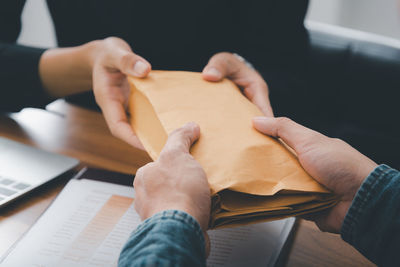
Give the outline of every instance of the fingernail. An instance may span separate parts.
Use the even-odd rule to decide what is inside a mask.
[[[141,76],[145,74],[147,70],[148,66],[144,62],[140,61],[137,61],[134,66],[133,69],[134,74],[138,76]]]
[[[219,77],[217,78],[221,77],[221,73],[220,71],[213,67],[210,68],[206,70],[206,74],[209,75],[216,77]]]

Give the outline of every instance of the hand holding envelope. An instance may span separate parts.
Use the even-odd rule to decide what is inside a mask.
[[[248,101],[234,84],[228,80],[212,83],[203,80],[200,73],[159,71],[152,71],[146,79],[128,78],[131,85],[130,111],[132,125],[143,145],[153,159],[157,159],[170,133],[187,122],[193,121],[200,125],[201,133],[199,140],[192,148],[191,153],[204,169],[207,175],[212,197],[211,228],[227,227],[269,220],[273,220],[322,210],[335,204],[336,198],[304,171],[294,154],[285,147],[280,141],[257,132],[252,126],[252,117],[263,115],[255,105]]]

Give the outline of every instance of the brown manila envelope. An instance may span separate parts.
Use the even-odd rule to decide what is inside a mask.
[[[176,71],[152,71],[146,79],[128,77],[131,88],[130,106],[131,123],[138,137],[153,160],[157,159],[170,133],[188,122],[195,122],[200,125],[201,138],[192,146],[191,153],[204,169],[207,175],[212,197],[212,206],[210,228],[229,227],[296,216],[322,210],[332,206],[336,203],[336,198],[304,171],[294,154],[285,147],[280,141],[257,132],[252,126],[252,117],[263,115],[259,109],[242,95],[241,91],[228,79],[216,83],[204,81],[200,73]]]

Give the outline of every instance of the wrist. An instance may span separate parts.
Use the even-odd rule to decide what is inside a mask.
[[[357,183],[353,186],[354,188],[348,196],[344,196],[341,202],[337,207],[336,220],[337,231],[339,234],[342,227],[347,214],[349,211],[354,199],[361,187],[364,182],[378,166],[375,162],[367,158],[367,160],[363,161],[359,166],[359,170],[356,176]]]
[[[341,231],[342,238],[347,242],[354,246],[358,239],[358,242],[365,232],[371,230],[371,233],[382,230],[382,227],[388,219],[386,218],[395,218],[395,214],[397,210],[393,208],[391,201],[396,201],[393,187],[397,182],[395,178],[398,172],[386,165],[380,165],[370,173],[358,191],[344,219]],[[383,214],[386,216],[378,216]]]
[[[90,90],[92,86],[92,69],[89,63],[89,54],[92,45],[85,44],[80,46],[63,48],[55,48],[46,50],[42,55],[39,62],[39,75],[42,85],[51,97],[62,97],[73,94],[79,93]]]
[[[95,40],[90,42],[89,42],[81,46],[81,51],[82,55],[85,59],[86,64],[92,71],[96,61],[99,57],[104,49],[103,40]]]
[[[200,205],[193,203],[193,199],[188,199],[185,201],[181,201],[176,207],[176,209],[183,211],[187,213],[196,219],[204,233],[205,232],[206,232],[208,228],[210,215],[210,205],[206,206]]]
[[[206,211],[202,211],[198,209],[193,208],[193,205],[186,203],[183,201],[176,202],[172,203],[168,203],[168,201],[163,201],[163,202],[157,205],[151,204],[149,203],[151,208],[142,214],[142,218],[145,219],[152,217],[155,214],[168,210],[178,210],[186,213],[193,217],[199,224],[202,229],[204,232],[208,229],[209,217],[210,212],[205,210]]]
[[[355,173],[353,180],[352,178],[353,183],[349,183],[348,187],[352,189],[348,192],[348,195],[343,197],[343,199],[351,202],[360,188],[363,183],[366,179],[373,171],[374,169],[378,167],[378,164],[366,157],[361,161],[360,161],[358,165],[358,169]]]

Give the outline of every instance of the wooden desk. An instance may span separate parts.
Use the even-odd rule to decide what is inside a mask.
[[[27,109],[15,114],[0,117],[0,135],[17,141],[35,146],[46,150],[71,156],[80,159],[83,165],[89,165],[126,173],[134,173],[141,166],[151,161],[146,153],[130,147],[121,141],[111,136],[103,118],[99,113],[71,105],[62,100],[58,100],[48,106],[47,110]],[[339,236],[320,232],[313,223],[302,220],[299,220],[298,228],[294,235],[293,242],[287,256],[286,266],[374,266],[354,249],[343,241]],[[0,255],[4,254],[30,227],[48,206],[67,181],[66,179],[60,179],[40,188],[31,194],[0,210]]]

